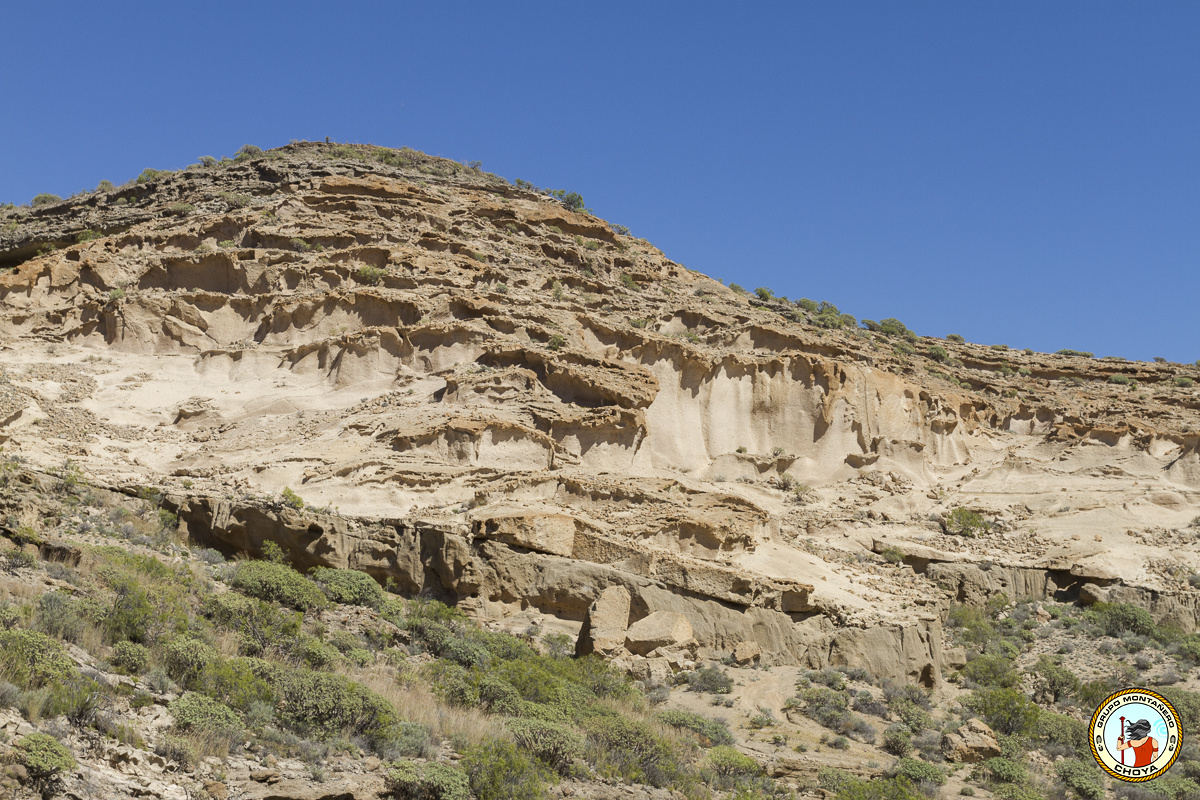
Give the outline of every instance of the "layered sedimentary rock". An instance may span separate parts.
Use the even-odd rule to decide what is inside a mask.
[[[229,553],[259,553],[267,540],[281,544],[297,566],[351,566],[412,593],[429,592],[494,621],[544,615],[582,633],[583,647],[619,656],[616,639],[645,620],[680,614],[690,628],[697,656],[862,667],[882,676],[935,683],[943,666],[941,623],[950,602],[979,603],[994,595],[1134,602],[1187,631],[1196,629],[1197,516],[1200,511],[1200,410],[1197,367],[1044,354],[853,328],[819,308],[727,287],[685,268],[617,226],[477,170],[417,153],[301,143],[227,166],[198,167],[59,203],[0,212],[0,442],[35,465],[58,468],[66,458],[98,480],[132,492],[149,483],[163,489],[188,536]],[[959,508],[977,513],[982,525],[961,531],[950,520]],[[629,595],[623,629],[604,600]]]

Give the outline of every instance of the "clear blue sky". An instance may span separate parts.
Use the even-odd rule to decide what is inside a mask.
[[[175,168],[252,143],[265,148],[297,139],[333,139],[416,149],[462,161],[479,160],[492,173],[579,192],[597,213],[652,241],[678,262],[729,282],[832,302],[860,318],[896,317],[921,334],[961,333],[972,341],[1189,362],[1200,359],[1200,3],[954,2],[625,3],[39,2],[13,0],[5,5],[6,43],[0,51],[0,201],[26,202],[39,192],[67,193],[133,177],[145,167]]]

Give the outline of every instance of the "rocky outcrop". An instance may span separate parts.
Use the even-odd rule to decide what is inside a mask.
[[[631,652],[638,655],[646,655],[660,648],[676,648],[685,646],[693,642],[693,628],[687,617],[677,612],[667,611],[656,611],[630,625],[625,634],[625,646]]]
[[[1184,630],[1195,630],[1197,606],[1187,577],[1200,571],[1187,526],[1200,510],[1200,414],[1194,366],[1051,355],[859,328],[810,304],[750,295],[682,268],[647,242],[550,197],[463,165],[407,151],[298,143],[230,165],[196,167],[67,201],[0,212],[0,442],[38,467],[59,469],[67,460],[114,487],[162,489],[188,537],[229,554],[257,554],[276,541],[299,569],[327,565],[357,568],[406,592],[429,592],[483,618],[500,619],[531,610],[581,630],[580,651],[626,652],[620,621],[600,601],[607,589],[628,594],[625,622],[681,614],[691,626],[697,656],[813,666],[862,666],[880,677],[936,684],[943,665],[939,618],[951,603],[980,604],[991,598],[1121,598]],[[955,536],[945,521],[960,507],[986,520],[972,538]],[[646,642],[633,646],[677,669],[691,650]]]
[[[629,622],[631,599],[630,593],[624,586],[614,585],[604,589],[589,609],[578,637],[575,651],[577,655],[597,654],[610,657],[618,655],[624,646]]]
[[[953,762],[977,763],[1001,754],[1001,748],[993,730],[977,717],[968,720],[954,731],[944,734],[941,743],[941,750],[946,759]]]

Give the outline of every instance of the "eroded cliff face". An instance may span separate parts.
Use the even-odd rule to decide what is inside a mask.
[[[1097,360],[824,327],[831,319],[778,299],[759,300],[690,271],[604,221],[481,172],[405,150],[380,163],[377,149],[298,143],[234,165],[190,168],[147,183],[0,215],[0,443],[40,467],[72,461],[109,486],[162,486],[191,537],[231,553],[257,553],[267,539],[282,543],[298,565],[352,566],[413,592],[434,592],[484,617],[518,620],[538,614],[578,629],[604,588],[622,586],[631,594],[627,626],[660,611],[683,614],[693,630],[690,656],[713,656],[753,642],[771,662],[865,667],[882,676],[935,683],[942,669],[940,618],[949,602],[979,602],[991,594],[1128,599],[1189,630],[1196,627],[1196,604],[1185,578],[1199,571],[1200,422],[1196,367]],[[955,508],[974,509],[991,524],[974,539],[948,534],[941,521]],[[278,501],[287,486],[308,505],[290,509]]]

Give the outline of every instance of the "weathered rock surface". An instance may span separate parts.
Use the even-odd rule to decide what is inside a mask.
[[[975,763],[1001,755],[1001,749],[993,730],[978,718],[972,718],[954,731],[943,735],[941,749],[948,761]]]
[[[610,656],[618,655],[625,644],[632,596],[624,586],[616,585],[605,588],[589,609],[577,640],[576,653],[582,655],[593,653]]]
[[[410,151],[383,164],[366,148],[299,143],[230,166],[200,167],[54,204],[0,211],[0,433],[5,449],[46,470],[70,462],[113,487],[158,486],[194,541],[232,556],[278,542],[300,566],[350,566],[411,592],[430,592],[483,618],[504,619],[529,608],[579,627],[605,589],[622,587],[632,620],[670,612],[689,619],[699,658],[760,650],[763,663],[862,667],[883,678],[936,684],[943,670],[941,616],[950,602],[981,603],[990,597],[1120,599],[1190,632],[1200,610],[1186,576],[1200,571],[1189,523],[1200,513],[1200,410],[1194,365],[1099,360],[916,337],[908,354],[883,333],[836,326],[804,304],[757,298],[694,273],[602,220],[480,171]],[[987,525],[960,537],[947,523],[955,508],[973,509]],[[304,498],[298,509],[280,502],[285,486]]]
[[[630,652],[640,655],[645,655],[660,648],[672,648],[684,645],[693,640],[693,628],[687,617],[680,613],[671,611],[657,611],[631,624],[625,634],[625,645]]]

